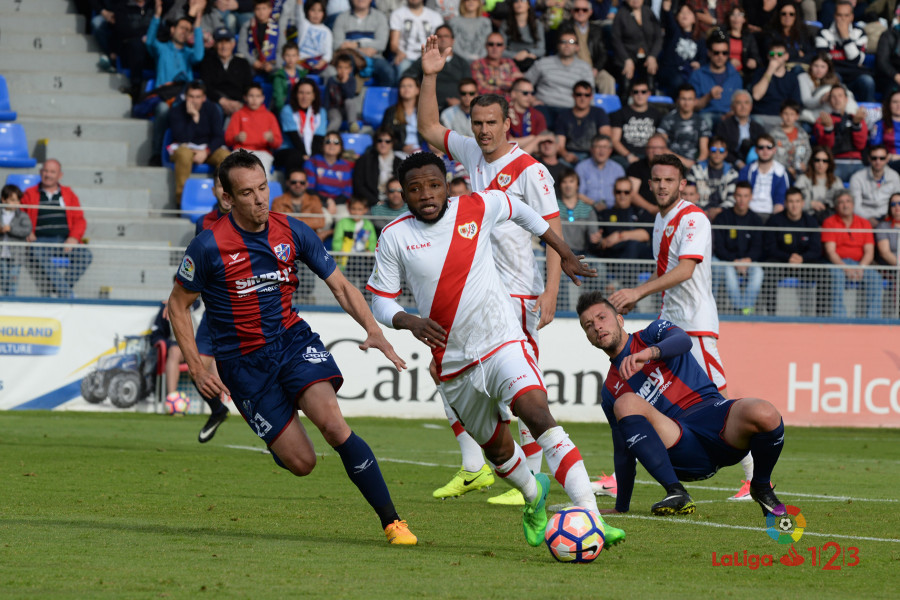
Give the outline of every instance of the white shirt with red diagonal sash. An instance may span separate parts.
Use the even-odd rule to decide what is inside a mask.
[[[378,242],[375,268],[366,287],[375,294],[391,298],[399,296],[404,278],[410,287],[420,314],[436,321],[448,332],[445,348],[432,350],[441,380],[451,379],[508,344],[526,339],[510,308],[508,295],[495,265],[491,232],[499,224],[512,218],[520,222],[524,218],[532,219],[528,226],[533,229],[546,226],[535,213],[525,217],[504,192],[490,191],[449,199],[446,213],[436,223],[425,223],[408,214],[400,217],[385,227]]]
[[[680,200],[664,217],[657,213],[653,234],[653,250],[657,265],[656,274],[660,276],[674,269],[682,259],[691,258],[698,261],[691,278],[663,292],[663,302],[659,318],[671,321],[683,329],[691,336],[707,336],[718,337],[719,325],[716,302],[712,292],[711,263],[711,252],[712,240],[710,223],[702,209],[684,200]]]
[[[472,190],[476,192],[488,189],[497,189],[505,192],[511,197],[525,203],[547,220],[560,215],[554,188],[554,180],[545,167],[515,143],[511,143],[512,150],[493,162],[487,162],[476,140],[448,130],[444,140],[444,151],[452,158],[462,163],[470,177]],[[532,235],[515,224],[508,222],[495,228],[491,235],[495,248],[495,260],[503,281],[512,296],[535,298],[544,291],[543,273],[539,268],[532,249]]]

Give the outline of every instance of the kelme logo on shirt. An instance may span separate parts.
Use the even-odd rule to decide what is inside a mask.
[[[458,226],[458,231],[459,235],[465,238],[470,240],[474,238],[478,231],[478,225],[473,221]]]
[[[291,248],[289,244],[284,243],[273,246],[273,250],[279,260],[287,262],[291,255]]]
[[[183,278],[188,281],[193,281],[195,273],[195,266],[193,261],[189,255],[185,255],[183,259],[182,263],[179,269],[179,275]]]

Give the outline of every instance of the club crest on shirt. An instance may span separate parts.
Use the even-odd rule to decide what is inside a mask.
[[[193,281],[195,273],[195,266],[193,261],[189,255],[185,255],[183,259],[182,263],[179,269],[179,275],[183,277],[186,281]]]
[[[674,231],[674,226],[670,224],[666,227],[665,231],[665,235],[666,237],[670,237],[673,235]]]
[[[291,255],[291,248],[289,244],[285,243],[281,243],[273,247],[273,250],[278,259],[282,261],[288,261]]]
[[[510,174],[500,173],[497,178],[497,181],[500,186],[504,188],[510,185],[512,178]]]
[[[458,226],[458,231],[459,235],[465,238],[470,240],[474,238],[478,231],[478,225],[473,221],[471,221],[462,225]]]

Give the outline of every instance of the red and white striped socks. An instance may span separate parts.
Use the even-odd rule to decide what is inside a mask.
[[[574,505],[583,507],[595,512],[599,512],[591,486],[589,478],[579,451],[561,425],[546,430],[537,440],[544,453],[551,473],[564,488]]]

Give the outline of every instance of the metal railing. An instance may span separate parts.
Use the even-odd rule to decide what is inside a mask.
[[[720,314],[748,315],[833,320],[837,319],[900,320],[900,267],[883,265],[839,267],[826,262],[816,264],[754,263],[744,270],[737,265],[714,261],[712,267],[714,292]],[[66,298],[158,301],[167,297],[184,250],[181,246],[150,242],[129,243],[126,237],[121,243],[95,242],[66,248],[63,244],[0,242],[0,298]],[[587,261],[597,268],[598,276],[577,287],[566,279],[561,282],[558,305],[559,311],[573,311],[578,295],[585,290],[600,290],[608,294],[622,287],[633,287],[650,279],[656,267],[654,261],[587,257]],[[337,306],[326,285],[301,265],[299,287],[294,299],[298,304]],[[333,253],[348,278],[360,289],[364,288],[374,264],[374,254]],[[659,294],[642,299],[635,312],[654,315],[660,308]],[[398,301],[412,307],[412,298],[405,291]],[[544,253],[536,243],[534,252],[542,262]],[[380,229],[389,219],[382,218],[375,226]],[[601,223],[603,227],[624,225]]]

